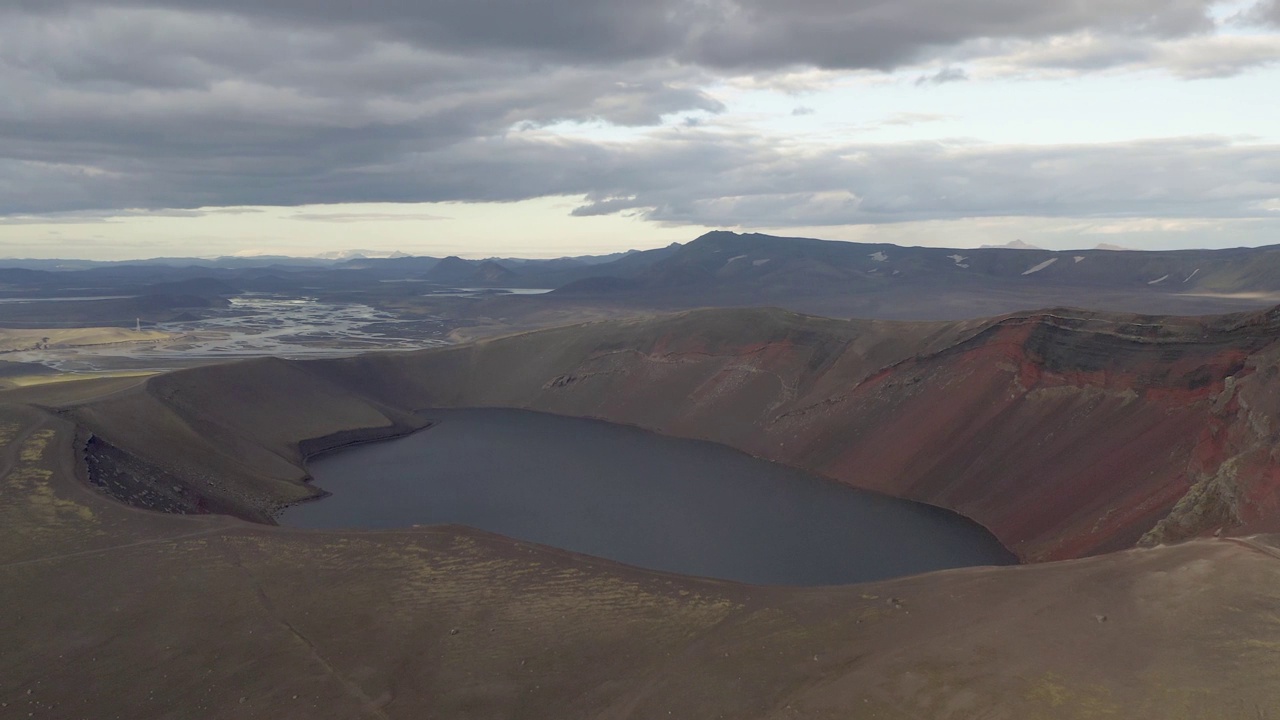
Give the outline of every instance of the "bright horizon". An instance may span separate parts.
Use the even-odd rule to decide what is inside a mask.
[[[549,252],[501,255],[489,253],[460,251],[431,253],[414,253],[392,248],[350,247],[324,249],[311,254],[284,254],[251,250],[226,254],[192,255],[151,255],[107,259],[61,255],[39,256],[12,256],[0,257],[0,267],[16,262],[56,260],[102,262],[126,262],[170,259],[211,260],[269,258],[285,258],[301,260],[339,261],[364,257],[370,259],[393,257],[432,257],[441,258],[453,256],[468,260],[538,260],[609,255],[657,249],[674,243],[684,245],[706,233],[650,246],[639,246],[607,251],[589,250],[581,252]],[[792,238],[814,239],[826,241],[893,245],[905,248],[919,247],[970,250],[986,247],[999,248],[1009,247],[1056,252],[1103,250],[1112,251],[1147,251],[1197,249],[1211,250],[1238,247],[1265,247],[1244,245],[1213,248],[1138,248],[1104,241],[1088,247],[1080,246],[1047,247],[1028,242],[1019,238],[1003,243],[988,243],[980,246],[934,245],[876,240],[847,240],[800,235],[778,235],[781,239]],[[1027,248],[1020,248],[1018,243],[1026,243]]]

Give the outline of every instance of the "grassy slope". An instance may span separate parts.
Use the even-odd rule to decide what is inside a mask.
[[[298,442],[363,428],[381,428],[390,434],[423,424],[389,407],[363,399],[351,389],[334,386],[295,364],[271,358],[174,372],[151,379],[145,385],[86,404],[74,404],[64,412],[100,440],[131,453],[142,467],[164,480],[156,485],[180,484],[212,506],[248,519],[265,520],[278,505],[314,497],[318,492],[300,482],[305,479]]]

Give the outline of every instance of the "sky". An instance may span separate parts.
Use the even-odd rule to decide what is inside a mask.
[[[1020,240],[1055,250],[1112,245],[1146,249],[1280,244],[1280,1],[1120,0],[576,0],[0,0],[0,257],[127,258],[271,254],[314,255],[351,249],[431,255],[554,257],[657,247],[717,229],[912,245],[967,247]]]

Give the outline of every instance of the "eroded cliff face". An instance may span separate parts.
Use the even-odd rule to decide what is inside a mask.
[[[1212,439],[1233,421],[1230,406],[1214,405],[1230,380],[1246,372],[1244,360],[1263,341],[1252,337],[1193,336],[1149,337],[1093,321],[1083,324],[1049,314],[1003,320],[970,340],[933,355],[911,359],[883,371],[816,409],[801,408],[777,420],[797,440],[788,456],[847,482],[952,508],[981,521],[1022,557],[1033,560],[1075,557],[1131,546],[1172,508],[1203,475],[1224,461]],[[1163,539],[1171,540],[1232,523],[1228,517],[1205,515]]]
[[[969,323],[937,324],[833,321],[768,310],[717,310],[548,330],[436,351],[300,363],[261,361],[172,374],[154,380],[145,396],[128,402],[156,405],[154,415],[197,431],[171,437],[222,435],[234,439],[238,455],[300,463],[299,440],[371,426],[404,428],[403,412],[433,406],[509,406],[625,422],[673,435],[718,441],[765,458],[815,471],[857,486],[952,508],[982,523],[1025,560],[1069,558],[1216,532],[1280,531],[1280,462],[1276,456],[1280,323],[1275,312],[1192,320],[1051,311]],[[108,434],[125,400],[72,410],[80,422]],[[114,433],[112,443],[158,464],[175,449],[148,446],[144,435]],[[252,485],[258,507],[298,499],[279,490],[289,473],[276,469],[271,482]],[[311,411],[329,413],[323,420],[294,418],[288,404],[300,402]],[[253,472],[241,461],[226,460],[240,474]],[[211,391],[213,379],[235,392]]]

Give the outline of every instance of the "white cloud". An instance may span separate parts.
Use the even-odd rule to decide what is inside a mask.
[[[1081,33],[1056,38],[1043,42],[1022,42],[1005,44],[1003,54],[993,52],[975,61],[983,76],[1021,75],[1036,74],[1049,77],[1077,77],[1095,73],[1126,73],[1161,71],[1186,80],[1228,77],[1280,62],[1280,34],[1256,35],[1207,35],[1166,40],[1132,38]]]
[[[969,80],[968,72],[965,69],[957,67],[947,67],[930,74],[919,75],[915,81],[916,86],[936,85]]]

